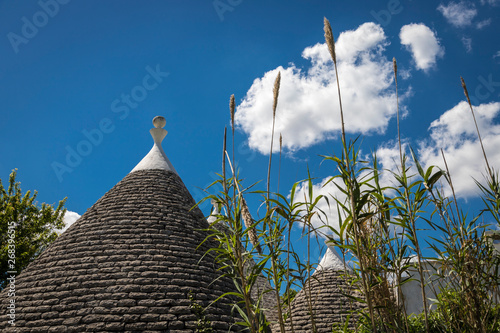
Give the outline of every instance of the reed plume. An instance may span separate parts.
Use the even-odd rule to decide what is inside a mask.
[[[253,219],[251,215],[247,204],[246,201],[241,193],[240,192],[241,202],[241,212],[246,228],[247,228],[250,241],[260,255],[262,255],[262,249],[259,243],[258,237],[255,229],[253,225]]]
[[[273,118],[275,117],[278,99],[280,84],[281,77],[281,73],[279,71],[278,74],[275,80],[273,91]]]
[[[234,133],[234,124],[235,106],[235,98],[233,93],[230,98],[230,102],[229,105],[230,109],[231,125],[233,131]]]
[[[336,56],[334,38],[332,32],[331,26],[327,18],[325,16],[324,21],[324,25],[325,39],[330,53],[333,61],[336,65]]]

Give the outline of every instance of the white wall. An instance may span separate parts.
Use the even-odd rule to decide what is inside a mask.
[[[415,267],[409,270],[411,280],[402,285],[402,292],[405,304],[405,307],[407,315],[414,314],[420,314],[424,310],[423,301],[420,283],[420,277],[418,271]],[[446,284],[446,279],[441,279],[435,275],[440,267],[439,263],[432,261],[423,261],[425,284],[425,289],[428,306],[431,308],[433,302],[428,299],[436,299],[436,294],[439,293],[439,288],[440,284]]]

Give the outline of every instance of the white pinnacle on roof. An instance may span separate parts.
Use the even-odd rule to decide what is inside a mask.
[[[328,270],[330,269],[335,270],[339,270],[343,271],[346,269],[350,271],[351,270],[349,266],[344,264],[344,263],[343,259],[342,259],[334,248],[328,245],[326,252],[318,266],[316,270],[316,272],[323,270]]]
[[[149,129],[154,141],[154,145],[148,154],[139,162],[131,172],[140,170],[155,169],[161,169],[173,172],[177,174],[175,169],[167,157],[161,145],[162,140],[164,139],[168,132],[163,128],[166,123],[165,117],[157,116],[153,120],[153,124],[156,128]]]
[[[213,206],[213,210],[211,214],[207,219],[207,221],[210,225],[214,223],[218,218],[219,213],[220,215],[219,208],[217,202],[213,199],[212,198],[211,203]]]

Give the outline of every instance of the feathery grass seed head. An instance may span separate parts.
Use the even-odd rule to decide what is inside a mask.
[[[325,16],[324,21],[324,30],[325,34],[324,34],[327,45],[332,58],[333,62],[336,63],[336,58],[335,45],[334,38],[333,36],[331,27],[329,22],[327,18]]]
[[[235,105],[235,98],[233,93],[230,98],[230,102],[229,104],[230,108],[231,124],[233,131],[234,129],[234,123]]]
[[[393,68],[395,76],[397,76],[397,64],[395,56],[393,59]]]
[[[275,81],[273,91],[273,118],[275,117],[277,104],[278,100],[279,91],[280,85],[281,76],[281,72],[278,72],[278,74]]]
[[[253,226],[253,219],[249,211],[246,201],[243,196],[244,195],[239,194],[241,195],[241,214],[243,218],[245,225],[248,230],[248,233],[250,241],[254,247],[255,247],[259,254],[262,254],[262,250],[259,243],[257,234],[254,227]]]
[[[467,88],[464,80],[462,76],[461,78],[461,83],[464,90],[464,93],[467,99],[470,105],[470,100]]]

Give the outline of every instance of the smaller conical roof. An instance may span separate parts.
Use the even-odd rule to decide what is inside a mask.
[[[327,250],[314,274],[306,281],[303,289],[299,292],[291,303],[290,314],[285,323],[286,332],[291,331],[293,325],[294,332],[311,332],[326,333],[332,332],[332,328],[334,324],[342,325],[350,314],[354,311],[363,306],[348,296],[357,294],[347,279],[352,272],[350,267],[344,264],[344,262],[333,247],[328,246]],[[349,328],[354,329],[354,325],[357,317],[354,313],[350,319]]]
[[[350,267],[345,264],[343,260],[338,253],[335,248],[327,244],[327,249],[325,254],[319,264],[315,272],[316,273],[322,270],[326,270],[330,269],[340,271],[345,271],[343,270],[351,271]]]

